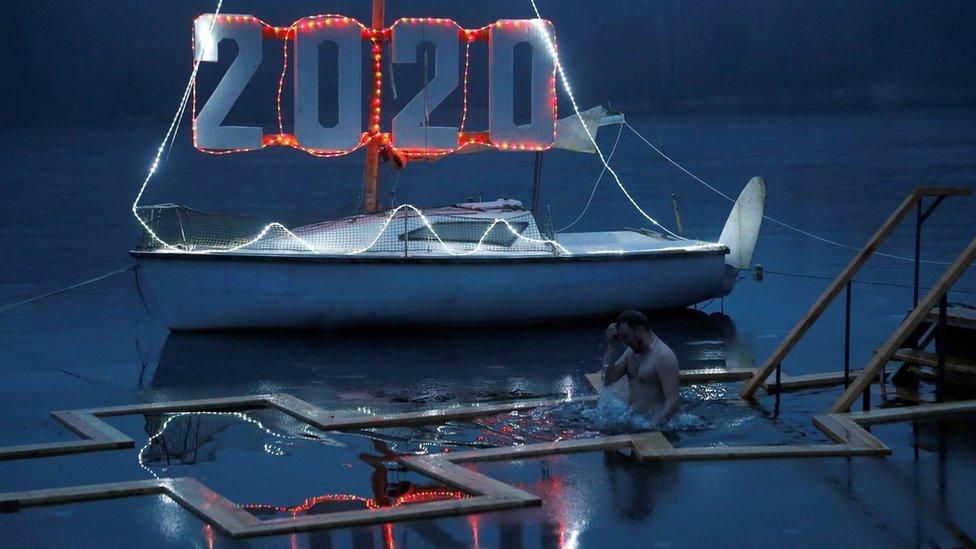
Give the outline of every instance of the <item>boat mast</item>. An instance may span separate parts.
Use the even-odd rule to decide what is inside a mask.
[[[378,209],[378,197],[380,150],[380,141],[377,137],[379,133],[378,128],[376,132],[371,131],[370,139],[366,147],[366,153],[363,188],[363,204],[365,213],[376,213]],[[372,0],[372,28],[380,30],[384,28],[385,0]],[[374,89],[371,97],[379,97],[380,89]],[[375,79],[375,87],[382,88],[380,79]]]

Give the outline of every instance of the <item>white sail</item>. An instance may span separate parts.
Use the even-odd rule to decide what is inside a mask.
[[[608,113],[603,106],[597,106],[582,112],[578,116],[574,114],[565,118],[558,120],[556,128],[556,136],[553,144],[553,148],[589,153],[596,153],[596,148],[580,121],[581,116],[590,135],[595,139],[597,132],[602,120]]]

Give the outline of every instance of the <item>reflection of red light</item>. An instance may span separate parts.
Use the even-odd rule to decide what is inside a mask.
[[[318,504],[334,502],[358,502],[363,504],[365,508],[372,510],[383,508],[374,499],[350,494],[328,494],[305,499],[303,503],[295,506],[278,506],[267,504],[243,504],[239,507],[247,510],[262,511],[270,511],[282,513],[288,513],[296,516],[307,512]],[[461,491],[444,488],[429,488],[409,492],[392,500],[390,507],[397,507],[401,505],[419,503],[449,499],[464,499],[471,496]]]
[[[215,535],[213,529],[211,525],[205,522],[204,527],[204,535],[209,549],[214,549],[215,545]]]
[[[479,530],[479,525],[480,519],[478,515],[468,515],[468,522],[471,528],[472,536],[472,544],[475,549],[480,549]]]

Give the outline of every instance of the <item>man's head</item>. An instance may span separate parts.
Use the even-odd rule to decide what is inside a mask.
[[[646,316],[640,312],[635,310],[629,310],[621,313],[617,319],[617,333],[619,340],[629,347],[635,352],[640,352],[644,350],[645,341],[647,342],[651,333],[650,324]]]

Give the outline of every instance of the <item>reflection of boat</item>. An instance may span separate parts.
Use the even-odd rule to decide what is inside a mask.
[[[449,330],[431,339],[429,333],[411,330],[289,334],[177,333],[169,334],[156,361],[150,361],[145,384],[166,399],[192,398],[203,388],[219,386],[223,394],[239,394],[259,391],[300,391],[304,397],[320,403],[335,402],[349,392],[349,401],[368,406],[370,398],[422,404],[548,395],[561,389],[565,378],[591,371],[603,353],[603,321],[554,325],[540,325],[527,329]],[[656,332],[676,351],[683,369],[752,367],[750,351],[737,338],[734,325],[728,317],[685,309],[650,318]]]
[[[193,89],[194,144],[202,151],[223,154],[287,145],[321,156],[345,155],[365,146],[364,214],[296,226],[268,220],[255,222],[168,205],[140,207],[139,202],[183,111],[178,114],[131,209],[144,230],[140,246],[133,252],[164,323],[173,330],[272,328],[328,328],[371,325],[494,324],[548,321],[601,315],[624,309],[660,310],[682,307],[729,294],[739,269],[748,267],[761,222],[766,190],[761,179],[754,178],[740,196],[717,243],[688,239],[670,232],[638,207],[596,146],[597,127],[624,121],[599,107],[582,113],[572,99],[575,115],[557,121],[557,55],[550,23],[544,20],[501,20],[480,29],[461,29],[452,20],[409,17],[384,26],[382,2],[375,2],[372,29],[347,17],[319,16],[304,18],[287,27],[274,27],[250,15],[203,14],[194,22],[195,65],[187,90]],[[406,205],[381,213],[376,202],[381,157],[402,169],[409,159],[490,150],[536,152],[532,209],[524,209],[518,201],[473,202],[423,210]],[[537,225],[541,154],[552,147],[599,154],[604,166],[643,217],[665,233],[633,230],[554,234]],[[450,63],[457,59],[459,35],[466,43],[487,40],[490,50],[488,130],[471,132],[460,115],[460,126],[430,126],[428,88],[441,99],[458,86],[429,79],[424,69],[421,93],[394,118],[390,132],[381,131],[384,102],[384,44],[390,44],[394,63],[419,65],[415,52],[423,40],[437,50],[436,73],[451,74]],[[279,133],[263,135],[260,127],[221,126],[226,113],[249,78],[229,69],[212,94],[196,113],[196,73],[201,63],[217,61],[216,43],[226,40],[238,43],[237,62],[258,64],[261,39],[279,39],[294,48],[295,134],[285,134],[280,107],[281,87],[287,68],[283,66],[279,83]],[[338,73],[358,75],[362,65],[360,37],[371,43],[374,86],[369,97],[370,127],[362,134],[353,121],[362,116],[356,77],[338,100],[346,121],[328,129],[308,114],[318,114],[319,92],[301,82],[318,82],[317,45],[326,40],[344,44]],[[517,125],[513,97],[522,76],[529,78],[530,123]],[[532,66],[515,74],[515,44],[530,46]],[[464,64],[463,113],[468,109],[467,70]],[[405,124],[408,115],[417,115],[417,123]]]

